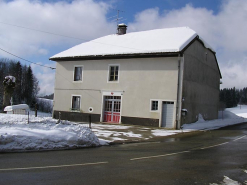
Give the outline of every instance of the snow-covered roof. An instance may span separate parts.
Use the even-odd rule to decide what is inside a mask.
[[[20,105],[6,106],[4,109],[4,111],[11,111],[19,109],[29,109],[29,106],[26,104],[18,104]]]
[[[95,56],[121,55],[136,54],[168,53],[173,52],[179,52],[183,50],[192,40],[199,35],[193,30],[187,27],[177,27],[179,28],[174,28],[158,29],[146,31],[136,32],[129,33],[122,35],[115,34],[106,36],[87,42],[80,44],[62,52],[55,55],[49,59],[54,60],[61,58],[86,57]],[[213,49],[201,39],[205,46],[213,50]]]

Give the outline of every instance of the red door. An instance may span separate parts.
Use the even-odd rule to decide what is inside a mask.
[[[104,101],[105,105],[104,112],[104,122],[108,122],[119,123],[120,117],[121,100],[121,96],[105,96]]]

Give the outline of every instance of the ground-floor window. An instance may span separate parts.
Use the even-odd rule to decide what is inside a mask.
[[[81,97],[79,96],[72,96],[72,106],[71,110],[74,111],[80,111],[80,105]]]
[[[151,103],[151,111],[157,111],[158,109],[158,101],[156,100],[152,100]]]

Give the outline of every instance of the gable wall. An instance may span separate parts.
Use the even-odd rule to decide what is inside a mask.
[[[160,121],[161,101],[174,101],[176,105],[177,93],[178,66],[177,57],[164,57],[162,58],[146,58],[124,59],[98,60],[57,62],[56,71],[55,98],[55,103],[54,110],[59,111],[69,111],[71,107],[71,98],[72,94],[77,95],[81,95],[81,111],[84,113],[88,113],[89,106],[94,108],[94,114],[100,115],[102,112],[102,91],[122,91],[122,117],[151,118]],[[120,64],[119,77],[119,83],[107,83],[108,71],[108,64]],[[73,73],[74,65],[83,65],[83,82],[73,82]],[[155,99],[159,100],[159,112],[150,112],[150,99]],[[74,90],[76,89],[85,89],[83,90]]]
[[[197,40],[194,41],[186,50],[184,53],[184,66],[183,89],[183,96],[184,100],[182,103],[182,108],[188,110],[187,116],[181,118],[181,124],[196,122],[198,118],[198,114],[202,114],[202,115],[205,120],[216,119],[218,116],[219,89],[220,81],[220,74],[218,69],[217,62],[213,53],[209,50],[204,47],[202,43]]]

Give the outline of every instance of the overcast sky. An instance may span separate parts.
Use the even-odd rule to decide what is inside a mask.
[[[241,0],[141,0],[91,0],[47,1],[15,0],[11,1],[7,0],[0,0],[0,48],[26,59],[38,63],[55,67],[55,62],[49,60],[50,57],[66,49],[83,42],[116,32],[116,24],[111,17],[116,15],[118,9],[122,10],[119,15],[126,20],[122,20],[128,25],[128,32],[133,32],[145,30],[183,26],[187,26],[193,29],[213,47],[215,51],[223,78],[221,88],[230,87],[242,88],[247,86],[247,75],[246,71],[247,67],[247,0]],[[54,92],[54,71],[48,68],[32,65],[34,71],[40,83],[41,90],[39,94],[49,94]],[[5,58],[18,59],[0,50],[0,58]],[[30,64],[20,59],[21,63],[29,65]],[[54,34],[43,33],[45,32],[56,33]],[[62,37],[58,35],[64,35],[69,37]],[[35,31],[31,29],[39,30],[43,32]]]

